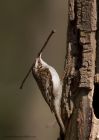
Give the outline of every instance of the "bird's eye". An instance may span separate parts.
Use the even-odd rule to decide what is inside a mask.
[[[42,65],[39,65],[40,70],[42,67]]]
[[[42,63],[41,65],[40,61],[38,61],[38,68],[41,69],[42,67]]]

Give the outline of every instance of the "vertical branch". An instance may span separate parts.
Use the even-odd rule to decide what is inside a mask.
[[[97,62],[96,51],[96,42],[98,37],[98,35],[96,39],[97,21],[97,15],[96,0],[69,0],[69,5],[68,3],[69,11],[69,15],[67,39],[67,54],[65,67],[64,71],[65,71],[63,82],[63,87],[62,108],[62,116],[66,129],[66,131],[65,140],[94,140],[98,137],[99,123],[99,122],[94,113],[93,105],[93,101],[94,87],[95,80],[99,79],[98,77],[99,73],[95,75],[96,72],[95,65],[97,69],[97,67],[95,61]],[[96,77],[95,79],[93,78]]]

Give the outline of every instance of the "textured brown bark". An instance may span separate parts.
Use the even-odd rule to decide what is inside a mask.
[[[63,87],[62,111],[62,115],[63,119],[66,129],[65,140],[95,140],[99,138],[99,120],[95,113],[94,103],[93,102],[93,98],[94,94],[96,94],[99,85],[99,58],[98,54],[99,50],[99,34],[98,27],[99,25],[97,24],[99,19],[98,18],[99,13],[96,11],[99,11],[99,2],[95,0],[69,0],[68,5],[69,9],[68,14],[68,28],[67,37],[68,35],[67,42],[67,50],[65,68],[64,72]],[[97,90],[96,88],[97,85]]]

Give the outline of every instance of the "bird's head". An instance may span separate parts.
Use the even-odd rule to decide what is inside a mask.
[[[36,59],[34,65],[34,67],[33,67],[36,71],[42,68],[42,60],[41,55],[43,54],[40,54]]]

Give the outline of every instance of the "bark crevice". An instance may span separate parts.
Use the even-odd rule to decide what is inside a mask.
[[[98,75],[99,67],[99,59],[97,49],[98,51],[99,37],[97,29],[98,20],[97,15],[97,6],[96,8],[97,3],[98,3],[99,6],[99,2],[97,2],[96,4],[96,0],[69,0],[69,1],[68,5],[69,9],[67,39],[67,51],[64,72],[63,86],[62,107],[62,116],[66,129],[66,131],[65,140],[96,140],[96,138],[98,138],[99,129],[99,125],[98,114],[96,106],[98,105],[98,101],[99,97],[98,98],[99,84],[99,73]],[[96,103],[96,99],[97,97],[97,101]],[[98,85],[96,88],[97,83]]]

